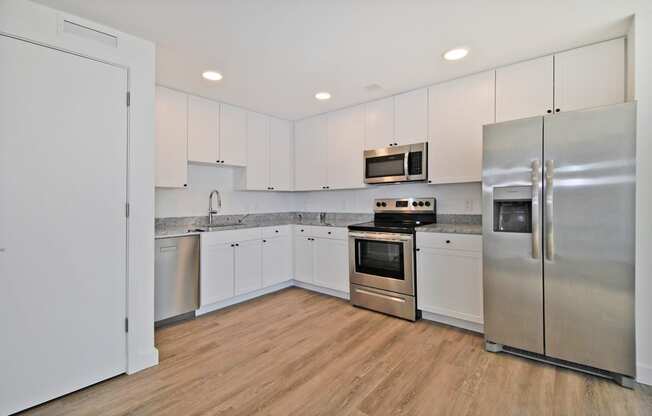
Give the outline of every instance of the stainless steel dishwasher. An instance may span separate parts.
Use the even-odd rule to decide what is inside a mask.
[[[158,324],[176,320],[173,318],[184,318],[188,314],[195,311],[199,306],[199,260],[200,248],[198,235],[177,237],[161,238],[155,240],[156,253],[155,260],[155,320]]]

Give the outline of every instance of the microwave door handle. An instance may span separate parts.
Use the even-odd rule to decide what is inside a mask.
[[[410,173],[409,170],[409,156],[410,154],[409,149],[408,151],[404,153],[404,166],[405,180],[409,180]]]

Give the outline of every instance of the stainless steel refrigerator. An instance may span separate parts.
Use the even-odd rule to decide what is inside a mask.
[[[483,264],[485,335],[487,350],[510,352],[613,378],[623,385],[631,387],[635,376],[634,266],[635,246],[635,102],[488,125],[484,127],[483,162]]]

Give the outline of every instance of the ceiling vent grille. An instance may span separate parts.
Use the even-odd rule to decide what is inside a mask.
[[[87,39],[115,48],[118,46],[118,38],[115,36],[89,27],[78,24],[68,20],[63,20],[63,32]]]

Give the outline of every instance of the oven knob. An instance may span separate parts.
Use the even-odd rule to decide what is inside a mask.
[[[426,201],[425,204],[426,207],[428,207],[432,204],[428,201]]]
[[[417,202],[415,200],[413,203],[412,201],[412,206],[416,207],[417,206]]]
[[[418,204],[421,208],[422,207],[424,206],[424,202],[423,201],[419,201]]]
[[[381,205],[380,201],[379,203],[378,201],[376,204],[377,207],[380,207]]]
[[[384,202],[382,202],[381,205],[382,207],[386,207],[386,203]]]

